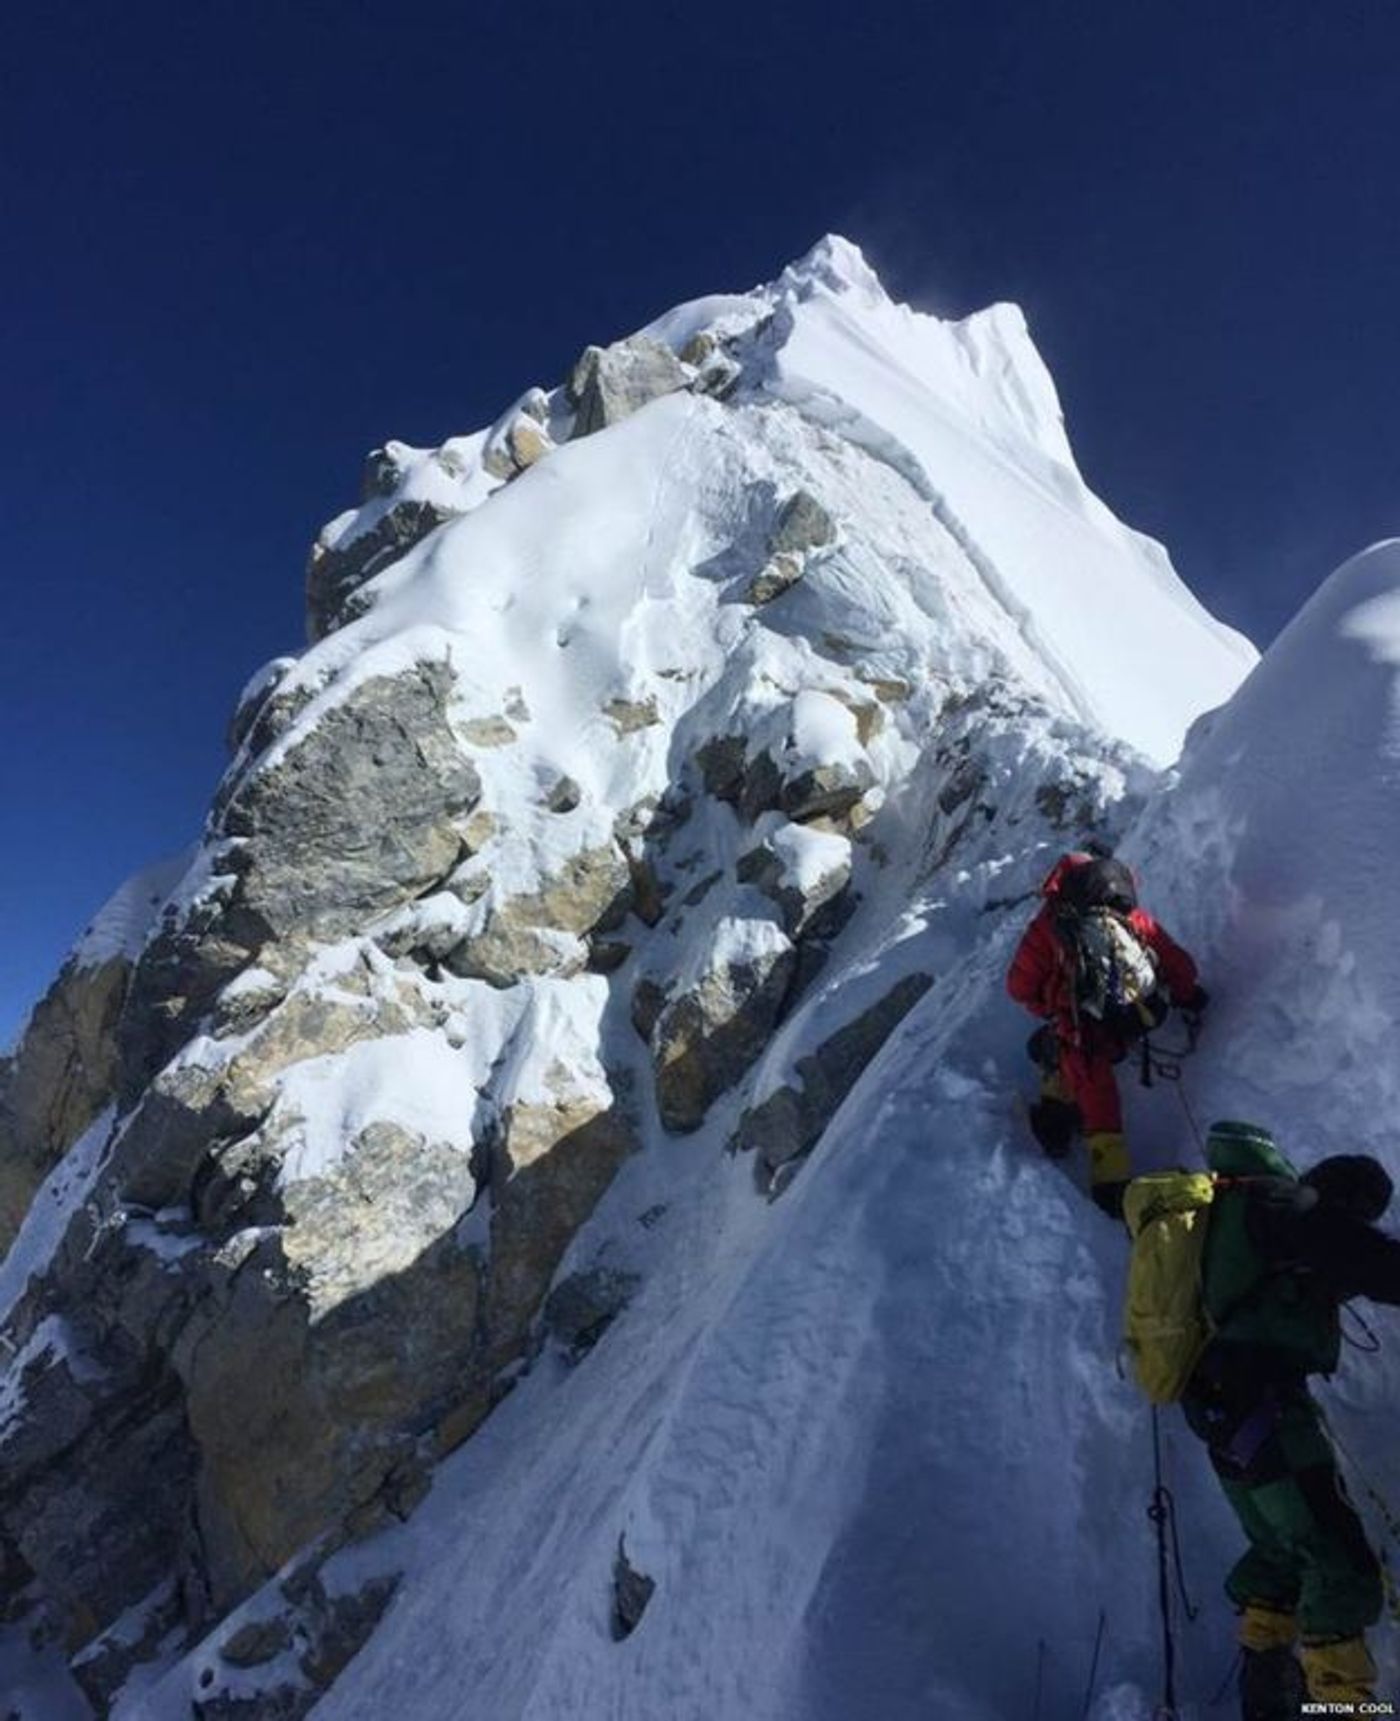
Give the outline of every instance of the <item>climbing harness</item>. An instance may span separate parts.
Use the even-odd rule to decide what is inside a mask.
[[[1157,1542],[1159,1602],[1163,1637],[1163,1696],[1157,1714],[1160,1721],[1172,1721],[1178,1715],[1175,1684],[1176,1643],[1171,1619],[1173,1578],[1182,1609],[1188,1622],[1194,1622],[1198,1613],[1187,1592],[1176,1520],[1174,1498],[1163,1481],[1160,1425],[1156,1406],[1152,1409],[1154,1472],[1154,1492],[1147,1514],[1155,1529]]]

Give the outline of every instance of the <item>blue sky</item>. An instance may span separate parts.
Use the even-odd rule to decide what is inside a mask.
[[[1015,298],[1057,378],[1083,471],[1120,515],[1165,540],[1186,580],[1215,611],[1265,644],[1330,567],[1364,543],[1400,530],[1400,446],[1392,408],[1400,355],[1400,13],[1386,0],[868,3],[821,18],[810,5],[582,5],[322,4],[163,7],[56,1],[11,15],[0,82],[0,373],[5,379],[0,512],[7,563],[0,671],[4,716],[0,1040],[121,877],[193,838],[222,763],[221,732],[241,684],[264,659],[301,644],[301,570],[315,530],[354,499],[362,453],[391,436],[429,445],[488,420],[528,383],[556,381],[584,343],[618,335],[682,298],[766,279],[829,228],[856,238],[898,295],[948,315]]]

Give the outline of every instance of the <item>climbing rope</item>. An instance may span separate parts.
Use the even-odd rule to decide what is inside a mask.
[[[1158,1412],[1155,1405],[1152,1410],[1154,1473],[1154,1491],[1147,1514],[1155,1529],[1157,1541],[1159,1601],[1163,1639],[1163,1697],[1157,1714],[1169,1721],[1177,1716],[1175,1680],[1176,1644],[1172,1621],[1172,1599],[1173,1577],[1177,1594],[1186,1620],[1195,1621],[1198,1611],[1187,1593],[1173,1497],[1163,1480],[1161,1437]]]
[[[1100,1608],[1096,1633],[1082,1711],[1082,1721],[1088,1721],[1096,1684],[1100,1658],[1106,1627],[1106,1611]]]
[[[1184,1084],[1178,1080],[1175,1089],[1191,1132],[1203,1160],[1206,1158],[1206,1139],[1192,1107]]]
[[[1156,1079],[1170,1083],[1176,1091],[1189,1127],[1203,1158],[1205,1154],[1205,1138],[1189,1100],[1183,1077],[1184,1061],[1195,1053],[1200,1033],[1200,1021],[1198,1017],[1186,1017],[1185,1021],[1186,1043],[1181,1046],[1162,1047],[1154,1043],[1149,1033],[1141,1039],[1141,1058],[1140,1079],[1143,1086],[1151,1087]]]

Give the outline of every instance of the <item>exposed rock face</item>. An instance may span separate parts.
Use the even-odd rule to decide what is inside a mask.
[[[551,1077],[556,1098],[549,1102],[516,1103],[507,1109],[493,1159],[491,1185],[493,1200],[491,1267],[485,1293],[485,1315],[502,1365],[520,1344],[570,1240],[635,1145],[635,1133],[620,1107],[577,1085],[572,1073],[561,1066]]]
[[[132,1096],[186,1039],[218,993],[267,943],[343,933],[416,897],[452,870],[463,852],[459,826],[480,796],[480,776],[461,751],[446,714],[452,674],[442,663],[420,663],[397,675],[366,680],[283,752],[255,763],[231,790],[217,818],[223,883],[182,922],[174,922],[148,946],[138,966],[122,1028],[125,1095]]]
[[[760,1180],[766,1184],[779,1169],[809,1152],[856,1081],[897,1025],[932,984],[932,976],[914,973],[901,980],[881,999],[820,1044],[815,1051],[797,1062],[801,1085],[781,1087],[764,1102],[744,1113],[737,1136],[741,1147],[759,1153]]]
[[[178,1565],[185,1528],[182,1508],[192,1486],[196,1455],[188,1436],[176,1379],[145,1344],[145,1336],[106,1322],[117,1292],[104,1273],[116,1263],[112,1249],[98,1246],[88,1260],[80,1254],[68,1269],[75,1290],[95,1306],[86,1318],[54,1316],[36,1325],[14,1364],[14,1388],[24,1413],[0,1429],[0,1508],[4,1541],[20,1559],[6,1580],[24,1587],[29,1573],[38,1581],[72,1651],[169,1577]],[[140,1272],[139,1263],[127,1262],[128,1276]],[[147,1285],[144,1293],[156,1303],[156,1287]]]
[[[629,734],[655,725],[661,720],[654,695],[635,701],[614,697],[605,707],[605,713],[621,735]]]
[[[783,551],[773,556],[753,579],[747,590],[747,600],[757,605],[766,604],[781,595],[799,580],[803,571],[801,558]]]
[[[774,901],[781,913],[785,930],[792,937],[801,937],[821,910],[838,898],[849,884],[852,872],[851,845],[844,836],[805,830],[796,825],[785,825],[740,857],[737,870],[740,881],[753,883]]]
[[[238,879],[227,917],[247,947],[256,950],[267,940],[310,931],[323,937],[349,930],[416,894],[446,874],[459,856],[456,822],[473,809],[480,792],[480,778],[461,753],[445,713],[452,672],[442,663],[421,663],[397,676],[371,679],[358,687],[282,757],[251,772],[222,810],[221,832],[240,843],[230,856]]]
[[[689,386],[692,377],[669,349],[644,336],[636,336],[606,348],[588,347],[575,366],[567,385],[569,397],[576,407],[575,436],[587,436],[620,421],[651,401]]]
[[[133,1669],[154,1655],[163,1641],[181,1625],[182,1613],[178,1592],[173,1582],[166,1582],[155,1591],[135,1622],[128,1621],[125,1630],[106,1633],[85,1648],[72,1662],[74,1677],[96,1712],[105,1716],[113,1698]]]
[[[354,617],[356,592],[378,573],[395,562],[438,527],[455,517],[455,511],[434,502],[406,500],[391,507],[374,526],[344,544],[332,544],[322,538],[313,546],[307,568],[306,602],[308,638],[313,644]]]
[[[758,1058],[782,1010],[797,963],[795,947],[777,927],[752,922],[753,939],[743,939],[735,956],[718,955],[700,979],[672,994],[650,1032],[659,1112],[666,1129],[683,1133],[698,1128],[714,1098],[734,1085]]]
[[[118,1063],[116,1029],[130,980],[131,963],[120,955],[91,967],[70,960],[35,1009],[15,1055],[0,1061],[0,1257],[9,1246],[34,1193],[54,1165],[112,1099],[117,1085]]]
[[[235,1238],[208,1267],[205,1294],[174,1347],[191,1434],[201,1454],[196,1499],[206,1606],[214,1618],[330,1524],[344,1524],[394,1498],[414,1460],[416,1431],[445,1411],[464,1391],[477,1343],[479,1254],[457,1242],[450,1227],[471,1202],[471,1182],[450,1149],[438,1150],[438,1177],[425,1145],[383,1127],[357,1146],[341,1176],[289,1192],[289,1228],[250,1245]],[[374,1209],[373,1189],[394,1192],[386,1212]],[[446,1218],[449,1226],[414,1251],[413,1242]],[[405,1239],[392,1228],[407,1215],[414,1228]]]
[[[837,818],[849,813],[875,784],[874,772],[866,762],[858,761],[852,765],[844,762],[815,766],[783,784],[779,800],[782,810],[793,820],[810,820],[822,815]]]
[[[800,554],[832,543],[836,535],[835,524],[827,510],[807,490],[798,490],[784,504],[780,512],[771,542],[771,550],[776,554],[787,553]]]
[[[750,582],[745,594],[747,601],[760,605],[770,602],[794,585],[803,576],[810,552],[835,542],[836,526],[827,510],[807,490],[798,490],[780,507],[767,541],[767,560]]]
[[[577,1362],[590,1351],[632,1298],[640,1282],[636,1274],[603,1267],[596,1267],[567,1277],[551,1292],[544,1309],[544,1321],[549,1334],[564,1347],[569,1360]]]
[[[534,389],[522,398],[489,435],[483,455],[483,466],[492,476],[508,481],[535,464],[555,447],[548,430],[549,400],[542,390]]]
[[[315,1560],[293,1571],[277,1588],[278,1611],[257,1613],[223,1636],[199,1671],[192,1711],[196,1721],[299,1721],[311,1711],[365,1642],[393,1597],[399,1581],[396,1573],[369,1578],[352,1590],[329,1591]]]
[[[578,973],[587,963],[587,949],[580,941],[585,935],[618,927],[632,904],[632,876],[626,857],[612,844],[576,854],[539,892],[504,899],[491,908],[481,931],[463,940],[444,959],[451,971],[463,977],[481,979],[496,987],[509,988],[526,975]]]
[[[614,1570],[614,1599],[612,1629],[613,1640],[620,1641],[629,1636],[638,1626],[656,1588],[655,1581],[649,1576],[636,1570],[628,1559],[623,1541],[620,1538]]]

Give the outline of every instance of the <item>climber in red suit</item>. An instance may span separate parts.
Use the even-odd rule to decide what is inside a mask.
[[[1194,1027],[1207,1001],[1194,960],[1137,902],[1132,872],[1113,857],[1077,852],[1063,855],[1042,885],[1043,904],[1019,943],[1006,978],[1010,996],[1046,1023],[1031,1039],[1030,1052],[1043,1071],[1041,1096],[1032,1112],[1032,1128],[1048,1153],[1065,1154],[1077,1130],[1085,1134],[1091,1162],[1091,1195],[1108,1213],[1118,1212],[1130,1167],[1114,1065],[1123,1059],[1133,1041],[1160,1024],[1172,1004],[1181,1009]]]

